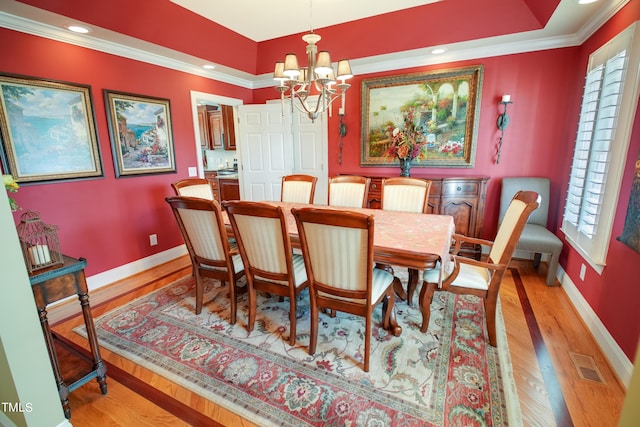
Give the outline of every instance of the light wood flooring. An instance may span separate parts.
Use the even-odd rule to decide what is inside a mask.
[[[524,426],[586,426],[603,427],[616,426],[624,399],[624,391],[585,325],[579,317],[561,287],[549,287],[545,286],[546,264],[542,264],[539,271],[534,270],[530,261],[514,260],[502,284],[501,301]],[[130,426],[253,426],[254,424],[143,368],[102,348],[102,357],[108,365],[107,377],[108,395],[101,395],[97,382],[91,381],[70,394],[71,422],[75,427]],[[167,284],[190,272],[187,258],[184,258],[91,293],[91,303],[94,317]],[[69,303],[50,311],[53,329],[63,340],[87,349],[87,342],[71,330],[83,322],[78,310],[74,315],[74,304]]]

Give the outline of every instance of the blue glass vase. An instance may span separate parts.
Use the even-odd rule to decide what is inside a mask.
[[[404,159],[400,159],[399,158],[401,171],[400,176],[403,177],[410,177],[411,160],[410,158],[406,158]]]

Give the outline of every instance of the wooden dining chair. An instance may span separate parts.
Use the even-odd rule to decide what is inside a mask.
[[[407,212],[427,213],[428,207],[428,200],[432,181],[424,179],[405,177],[384,178],[381,183],[381,207],[383,210]]]
[[[201,198],[209,200],[214,200],[214,194],[209,180],[201,178],[187,178],[172,183],[171,185],[174,190],[176,195],[180,196],[195,197]]]
[[[328,191],[329,201],[329,206],[362,208],[367,206],[368,194],[370,182],[370,178],[361,176],[351,175],[343,175],[330,178]]]
[[[284,202],[313,204],[314,200],[315,189],[318,178],[310,175],[297,174],[295,175],[282,176],[281,201]]]
[[[207,200],[195,197],[174,196],[166,198],[167,203],[171,206],[191,259],[196,286],[196,294],[195,313],[200,314],[202,309],[204,289],[203,278],[207,277],[219,280],[222,284],[229,283],[230,287],[230,304],[231,310],[230,323],[235,325],[237,308],[237,295],[241,286],[237,281],[246,273],[241,258],[236,246],[229,243],[220,205],[214,200]]]
[[[406,177],[392,177],[381,180],[381,209],[389,211],[411,212],[418,213],[427,213],[428,207],[428,200],[432,182],[430,180]],[[415,269],[408,269],[409,278],[407,288],[407,303],[411,306],[419,274],[419,271]],[[385,269],[393,274],[393,268],[389,265],[378,264],[377,267]]]
[[[296,300],[301,291],[309,286],[302,255],[293,253],[288,232],[286,219],[282,207],[260,202],[242,201],[224,201],[223,205],[227,211],[245,268],[248,286],[249,316],[247,327],[249,332],[253,331],[257,308],[257,290],[289,298],[290,304],[290,331],[289,344],[293,346],[296,340]]]
[[[537,192],[530,191],[519,191],[514,196],[499,227],[495,240],[491,241],[454,234],[453,239],[455,243],[451,261],[447,263],[448,268],[443,272],[442,287],[438,287],[440,268],[425,271],[423,286],[420,297],[423,309],[423,322],[421,330],[425,333],[428,327],[430,307],[435,291],[445,291],[460,294],[469,294],[482,297],[484,304],[487,328],[490,344],[496,347],[496,306],[501,282],[511,259],[520,236],[529,216],[539,205],[540,198]],[[490,247],[490,252],[486,261],[481,261],[456,255],[463,242],[469,242]]]
[[[291,210],[296,220],[309,283],[311,306],[311,319],[309,353],[314,354],[316,350],[318,330],[319,310],[324,309],[351,313],[365,318],[364,372],[368,372],[370,364],[370,346],[373,308],[379,303],[383,301],[383,327],[389,329],[390,317],[394,307],[393,275],[383,270],[373,268],[373,250],[374,220],[373,215],[353,212],[311,208],[294,209]]]

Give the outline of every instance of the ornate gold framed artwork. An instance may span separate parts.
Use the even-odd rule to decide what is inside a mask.
[[[469,67],[362,80],[362,113],[361,166],[400,166],[400,158],[409,157],[413,166],[421,167],[451,167],[470,168],[474,166],[481,90],[483,73],[483,66]]]

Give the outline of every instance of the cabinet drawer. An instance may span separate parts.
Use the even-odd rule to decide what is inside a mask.
[[[464,196],[469,195],[473,196],[479,194],[479,183],[477,182],[466,180],[444,180],[442,183],[442,195],[446,197]]]
[[[382,179],[380,178],[372,178],[370,182],[369,189],[369,196],[373,195],[377,197],[380,197],[381,193]]]

